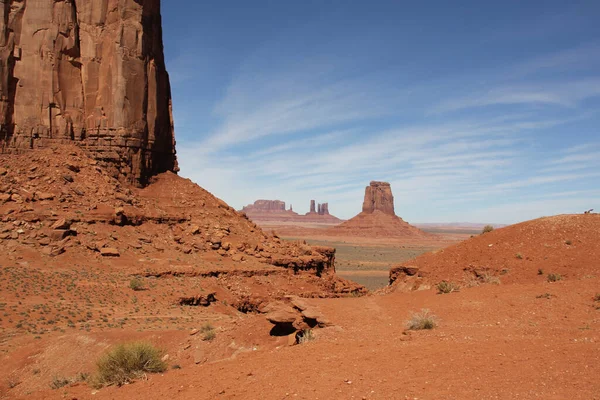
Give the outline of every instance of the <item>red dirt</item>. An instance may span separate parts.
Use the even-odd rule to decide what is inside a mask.
[[[547,280],[547,274],[558,274],[565,279],[581,279],[588,275],[595,275],[600,269],[600,214],[589,214],[585,215],[562,215],[542,218],[498,229],[469,239],[465,241],[438,251],[423,255],[403,265],[417,266],[430,282],[438,282],[442,280],[460,282],[472,278],[474,273],[481,274],[486,273],[497,277],[504,283],[538,283]]]
[[[598,399],[600,364],[600,312],[593,307],[592,297],[598,291],[598,278],[580,281],[478,287],[447,295],[437,295],[429,291],[350,299],[310,300],[329,317],[336,327],[318,330],[316,340],[303,345],[262,348],[237,354],[234,358],[204,364],[149,377],[148,382],[139,382],[120,388],[109,388],[98,391],[82,386],[35,394],[40,399],[76,398],[81,399],[138,399],[161,398],[191,399],[240,398],[280,399],[287,398],[310,399],[563,399]],[[404,332],[404,324],[413,309],[430,308],[439,318],[439,326],[432,331]],[[223,338],[226,342],[238,344],[239,338],[266,328],[260,316],[252,316],[236,329],[239,335]],[[170,353],[184,347],[185,337]],[[550,292],[550,299],[536,297]]]

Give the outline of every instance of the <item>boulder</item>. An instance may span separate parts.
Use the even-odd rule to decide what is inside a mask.
[[[270,312],[266,315],[267,320],[274,324],[293,324],[300,315],[298,312],[291,307],[287,306],[282,306]]]
[[[60,218],[62,219],[58,219],[54,224],[52,224],[50,228],[54,230],[66,230],[70,228],[71,224],[71,222],[63,218]]]

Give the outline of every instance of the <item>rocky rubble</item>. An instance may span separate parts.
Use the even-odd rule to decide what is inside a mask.
[[[144,189],[124,185],[78,147],[64,146],[55,148],[42,149],[27,155],[4,155],[0,161],[1,170],[0,183],[0,248],[13,258],[18,258],[20,247],[36,248],[46,257],[56,257],[69,252],[75,255],[97,256],[99,260],[119,257],[124,262],[135,260],[141,255],[163,254],[194,265],[202,259],[223,260],[255,268],[265,265],[287,268],[296,273],[306,271],[320,276],[334,273],[335,249],[323,247],[312,247],[300,242],[287,242],[266,233],[223,202],[189,181],[170,173],[163,174],[153,179],[153,183]]]

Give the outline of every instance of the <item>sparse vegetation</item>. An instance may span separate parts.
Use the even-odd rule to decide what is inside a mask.
[[[304,329],[299,333],[298,338],[298,343],[301,344],[308,343],[306,342],[313,341],[315,338],[312,329]]]
[[[487,225],[483,228],[482,233],[483,234],[488,233],[493,231],[494,229],[495,228],[491,225]]]
[[[167,365],[161,358],[163,353],[151,344],[144,342],[132,342],[118,345],[103,355],[97,362],[98,373],[95,379],[94,386],[99,387],[113,385],[121,386],[141,377],[146,373],[158,373],[163,372],[167,369]]]
[[[569,246],[572,245],[572,241],[571,240],[567,240],[566,239],[565,244]]]
[[[68,385],[69,385],[73,382],[69,379],[64,377],[54,377],[50,385],[51,389],[56,390]]]
[[[538,269],[538,275],[544,275],[544,273],[543,269],[539,268],[541,269]]]
[[[523,257],[521,253],[516,253],[515,257],[518,259],[521,259],[519,260],[523,259]]]
[[[536,298],[539,299],[549,299],[555,296],[549,293],[543,293],[545,294],[537,295]]]
[[[211,341],[216,338],[216,333],[214,328],[211,324],[207,322],[201,327],[200,331],[203,335],[203,340],[206,341]]]
[[[499,285],[501,283],[500,278],[488,272],[485,272],[479,276],[479,278],[482,283]]]
[[[596,294],[594,297],[594,301],[596,302],[600,302],[600,293]]]
[[[548,274],[547,279],[548,282],[556,282],[562,280],[562,276],[560,274],[556,273],[550,273],[552,274]]]
[[[429,330],[435,328],[437,325],[437,317],[431,313],[429,309],[423,309],[419,312],[412,314],[411,319],[407,323],[407,329],[412,330]]]
[[[457,284],[447,281],[441,281],[443,282],[439,282],[436,286],[437,289],[439,294],[447,294],[459,290],[459,286]]]
[[[134,278],[132,279],[131,280],[129,286],[132,290],[137,291],[141,291],[145,289],[145,288],[144,284],[142,280],[138,278]]]

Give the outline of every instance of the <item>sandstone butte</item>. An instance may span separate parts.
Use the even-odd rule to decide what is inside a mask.
[[[414,226],[410,225],[395,214],[394,203],[394,199],[390,184],[386,182],[372,181],[365,189],[365,194],[361,213],[337,226],[327,229],[323,234],[334,236],[381,238],[426,238],[432,236]]]
[[[113,175],[136,184],[145,184],[151,176],[161,172],[177,170],[169,78],[164,63],[160,8],[160,0],[98,0],[42,1],[0,0],[0,146],[2,153],[19,153],[61,144],[76,144],[85,149]]]

